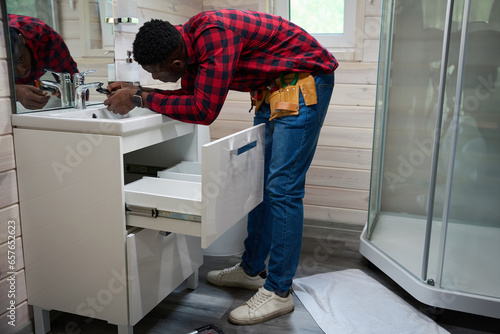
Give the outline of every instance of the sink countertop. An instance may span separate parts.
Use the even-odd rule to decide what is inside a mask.
[[[165,116],[145,108],[135,108],[126,115],[116,115],[106,109],[103,104],[98,104],[87,108],[78,110],[73,108],[60,109],[29,113],[17,114],[12,114],[12,124],[19,128],[24,128],[84,133],[117,135],[124,136],[133,133],[141,132],[147,130],[160,127],[166,123],[173,122],[173,120]]]

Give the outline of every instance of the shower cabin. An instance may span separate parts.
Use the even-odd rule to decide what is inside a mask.
[[[500,318],[500,75],[500,0],[384,0],[383,6],[371,181],[368,220],[361,237],[360,252],[419,301],[431,306]]]

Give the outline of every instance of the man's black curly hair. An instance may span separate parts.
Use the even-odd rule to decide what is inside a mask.
[[[180,45],[182,38],[177,29],[171,24],[169,22],[157,19],[152,19],[144,24],[139,30],[133,43],[133,55],[135,60],[141,65],[148,65],[160,63],[169,58]]]

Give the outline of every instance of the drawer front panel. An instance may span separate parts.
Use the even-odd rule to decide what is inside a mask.
[[[203,261],[199,238],[176,234],[163,235],[158,231],[146,229],[139,229],[127,235],[127,250],[129,303],[130,325],[134,325],[140,320],[197,269],[201,266]]]
[[[202,247],[206,248],[231,227],[240,220],[261,202],[263,198],[264,152],[265,124],[262,124],[223,138],[203,146],[202,151],[202,192],[203,210],[202,217],[203,221],[202,228]]]

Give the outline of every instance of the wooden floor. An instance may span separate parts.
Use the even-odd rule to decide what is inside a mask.
[[[185,334],[205,325],[214,324],[227,334],[242,333],[290,334],[301,333],[314,334],[323,332],[316,324],[298,298],[294,296],[295,308],[294,312],[259,325],[249,326],[238,326],[230,324],[227,320],[228,313],[248,300],[255,292],[240,289],[216,287],[208,283],[205,278],[208,271],[228,267],[240,262],[238,257],[206,257],[204,265],[200,269],[200,285],[195,291],[188,290],[184,283],[134,327],[134,334],[178,333]],[[361,230],[355,226],[340,225],[335,229],[328,229],[305,226],[301,259],[296,277],[303,277],[315,274],[354,268],[360,269],[396,293],[421,312],[428,314],[429,308],[415,300],[389,278],[360,255],[359,250],[359,237]],[[445,310],[432,310],[436,315],[435,320],[444,328],[452,333],[468,334],[491,333],[500,333],[500,320]],[[52,312],[51,333],[72,333],[93,334],[116,333],[116,327],[100,320],[92,320],[69,314]]]

